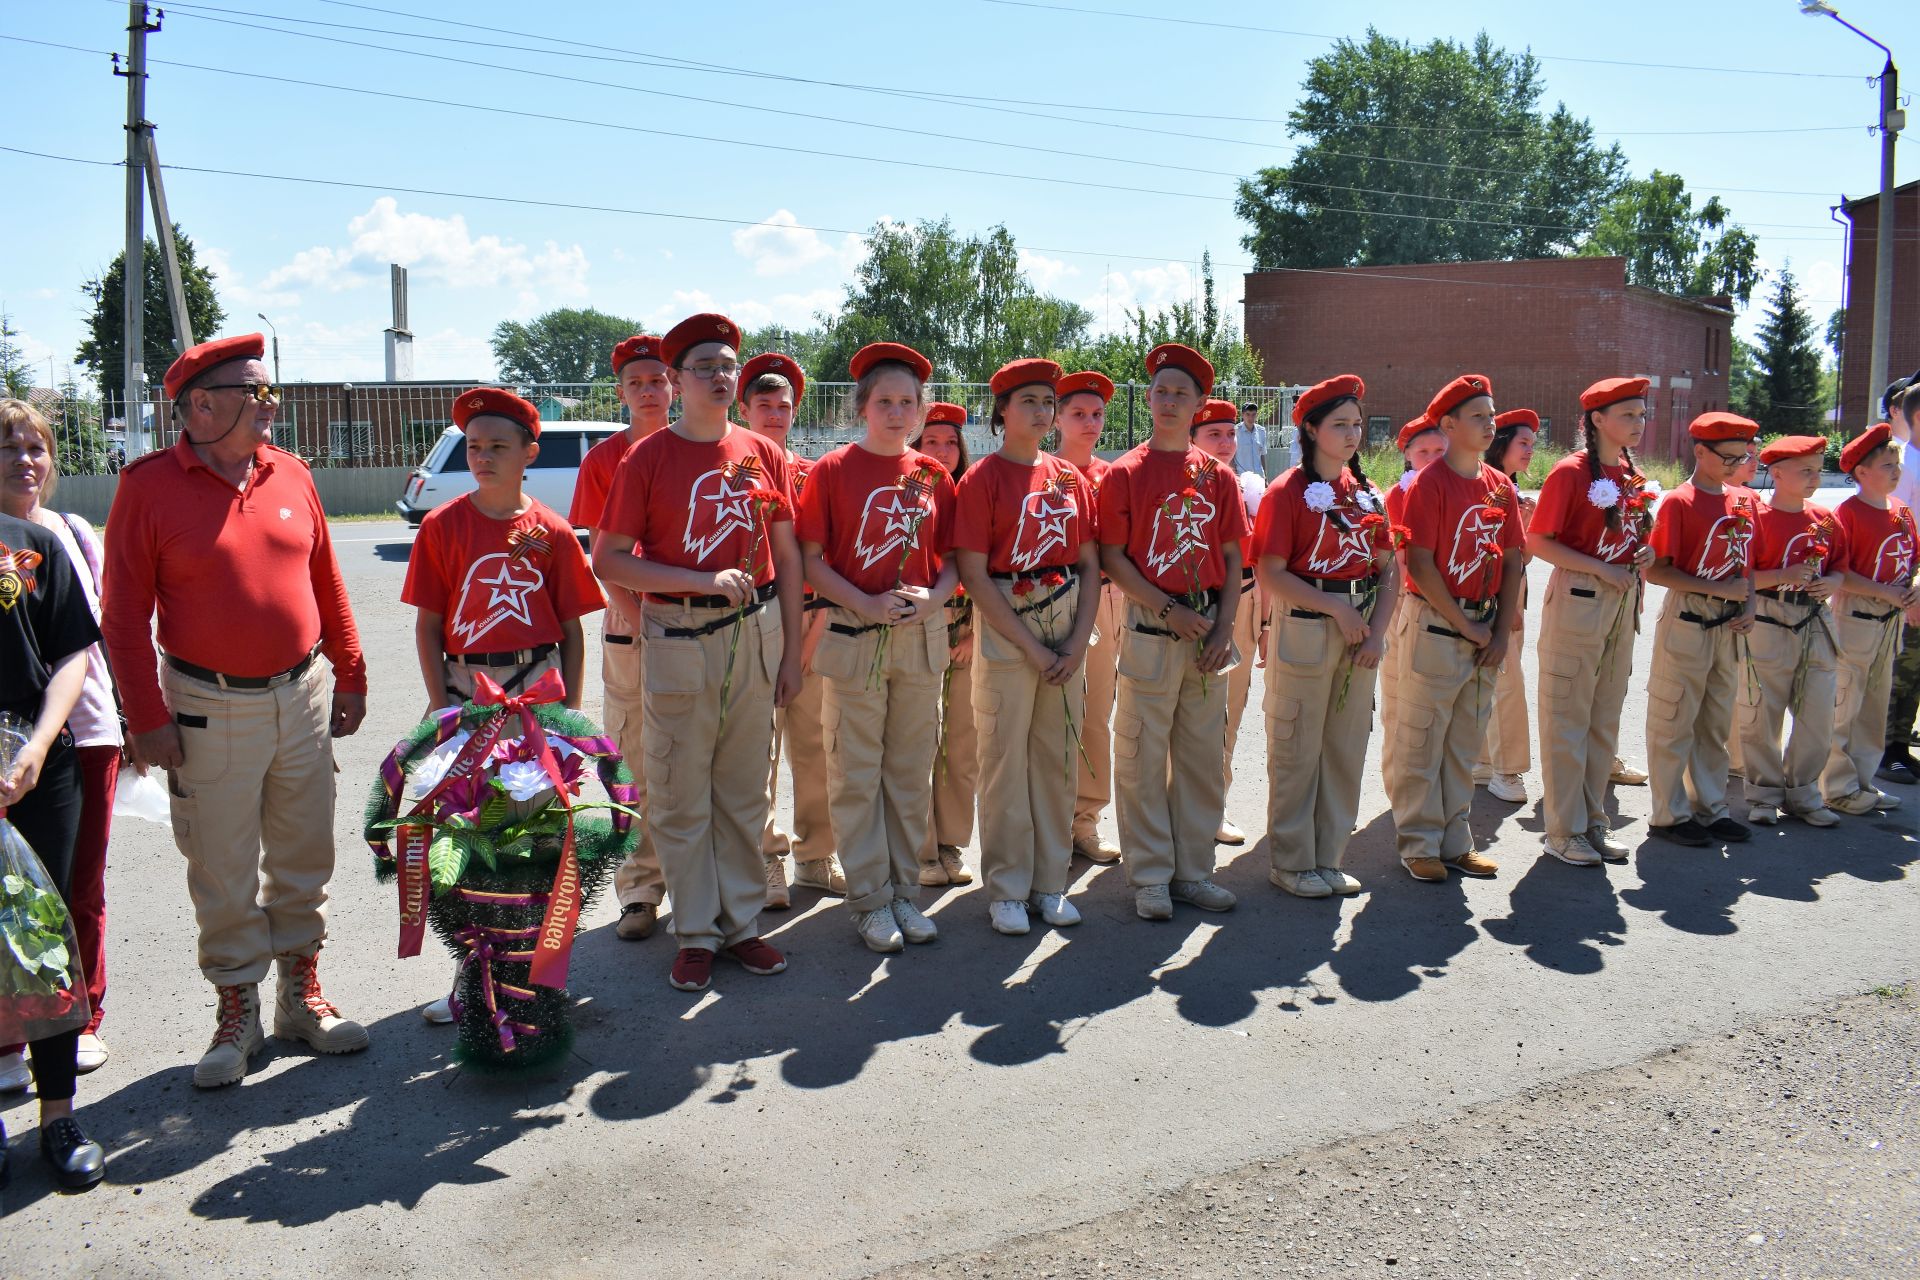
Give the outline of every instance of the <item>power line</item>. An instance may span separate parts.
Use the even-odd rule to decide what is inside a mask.
[[[1045,10],[1088,16],[1114,17],[1139,21],[1254,33],[1332,40],[1345,38],[1338,35],[1126,11],[1077,7],[1031,0],[979,0],[983,3],[1038,10]],[[1780,69],[1661,63],[1564,55],[1534,54],[1528,54],[1540,60],[1632,68],[1753,75],[1852,80],[1860,77],[1843,73],[1823,73]]]

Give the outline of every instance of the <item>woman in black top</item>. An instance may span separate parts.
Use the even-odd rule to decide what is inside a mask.
[[[67,892],[83,800],[79,768],[66,721],[80,695],[87,671],[87,650],[100,636],[68,557],[51,534],[35,525],[0,514],[0,707],[32,725],[29,738],[0,782],[0,809],[37,855],[63,897]],[[80,1189],[95,1185],[104,1173],[104,1154],[72,1118],[79,1028],[30,1043],[31,1062],[40,1108],[40,1149],[64,1187]],[[0,1128],[0,1181],[5,1178],[5,1134]]]

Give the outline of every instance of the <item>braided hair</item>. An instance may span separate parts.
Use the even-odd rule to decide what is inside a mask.
[[[1582,410],[1583,446],[1591,479],[1598,480],[1604,478],[1604,471],[1599,452],[1599,439],[1595,416],[1605,410],[1601,409]],[[1622,525],[1621,504],[1616,503],[1606,509],[1605,518],[1608,530],[1617,532]],[[1621,456],[1630,474],[1637,468],[1628,448],[1622,445]]]
[[[1318,443],[1316,430],[1335,408],[1347,403],[1360,404],[1358,397],[1344,396],[1316,406],[1302,420],[1302,431],[1312,427],[1313,433],[1305,435],[1305,444],[1302,449],[1300,466],[1310,483],[1323,482],[1331,483],[1331,479],[1321,477],[1317,470]],[[1366,474],[1360,460],[1360,454],[1357,449],[1349,458],[1346,465],[1358,486],[1371,494],[1379,506],[1379,492]],[[1345,524],[1335,515],[1335,526],[1345,530]]]

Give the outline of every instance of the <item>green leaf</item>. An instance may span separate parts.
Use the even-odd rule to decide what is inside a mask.
[[[429,846],[427,861],[430,880],[433,888],[444,891],[454,886],[465,872],[469,859],[469,846],[463,839],[450,835],[440,835]]]

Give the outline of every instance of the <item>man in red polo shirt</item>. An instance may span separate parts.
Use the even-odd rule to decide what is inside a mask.
[[[355,1052],[369,1044],[366,1029],[339,1016],[319,985],[315,961],[325,935],[326,887],[334,867],[335,766],[331,738],[352,735],[366,714],[366,668],[321,504],[305,463],[268,443],[281,394],[266,375],[261,334],[205,342],[182,353],[163,377],[180,437],[175,447],[140,459],[122,471],[108,526],[103,628],[130,728],[129,750],[136,768],[168,769],[173,832],[185,858],[199,933],[198,964],[218,993],[217,1032],[193,1073],[196,1087],[236,1083],[263,1042],[257,987],[273,958],[279,969],[273,1034],[327,1053]],[[162,669],[153,641],[156,609]],[[326,656],[333,680],[315,659]]]

